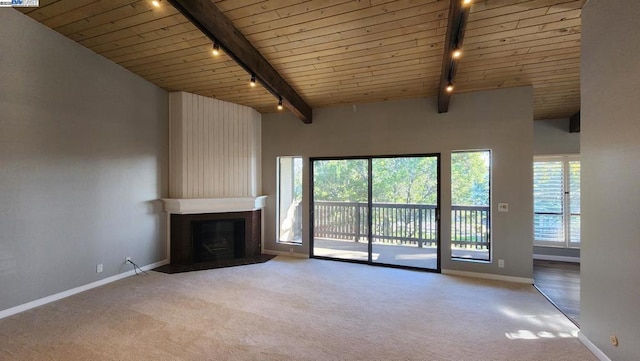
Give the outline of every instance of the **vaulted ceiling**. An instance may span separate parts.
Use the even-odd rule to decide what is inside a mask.
[[[437,95],[442,65],[449,4],[447,0],[213,0],[218,8],[311,107],[433,96]],[[277,99],[263,87],[249,87],[250,74],[226,54],[212,56],[212,41],[166,0],[161,0],[158,8],[149,0],[40,0],[39,8],[19,8],[22,12],[54,30],[169,91],[186,91],[252,107],[261,112],[276,111]],[[534,119],[568,118],[580,108],[580,14],[585,0],[474,0],[471,6],[463,44],[463,55],[458,62],[451,107],[455,107],[455,94],[483,90],[532,85],[534,90]]]

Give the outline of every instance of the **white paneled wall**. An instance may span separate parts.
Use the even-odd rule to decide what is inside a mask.
[[[170,93],[170,198],[212,198],[255,197],[261,194],[261,114],[251,108],[223,101],[184,92]]]

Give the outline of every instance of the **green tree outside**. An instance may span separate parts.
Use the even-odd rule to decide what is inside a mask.
[[[392,157],[388,158],[373,158],[372,164],[373,203],[420,204],[436,205],[437,200],[437,159],[433,157]],[[314,200],[321,201],[367,202],[368,161],[363,159],[340,160],[315,161],[314,166]],[[487,151],[477,152],[457,152],[452,154],[451,174],[452,180],[452,205],[489,206],[489,171],[490,153]]]

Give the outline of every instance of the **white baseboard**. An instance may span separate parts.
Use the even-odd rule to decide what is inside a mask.
[[[601,361],[611,361],[611,359],[607,356],[580,331],[578,333],[578,338],[589,350],[591,352]]]
[[[20,305],[0,311],[0,319],[37,307],[77,294],[103,285],[117,281],[130,276],[135,275],[135,270],[132,270],[109,277],[81,286],[65,291],[42,298]],[[164,265],[169,263],[168,259],[141,267],[142,270],[150,270]]]
[[[309,256],[305,254],[297,253],[292,253],[280,251],[268,250],[264,250],[261,252],[268,255],[283,256],[298,258],[309,258]]]
[[[538,260],[557,261],[561,262],[580,263],[580,257],[561,256],[549,255],[537,254],[533,254],[533,259]]]
[[[518,283],[533,284],[534,282],[533,278],[529,278],[508,276],[493,274],[474,272],[462,271],[447,269],[442,269],[440,273],[444,274],[458,276],[487,279]]]

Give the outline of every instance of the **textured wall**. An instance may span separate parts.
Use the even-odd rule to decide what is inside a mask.
[[[534,155],[570,154],[580,154],[580,133],[571,133],[568,131],[569,127],[569,119],[554,119],[552,120],[540,120],[534,121]]]
[[[170,117],[171,149],[170,198],[217,198],[257,196],[261,194],[261,115],[252,108],[184,92],[170,93]]]
[[[581,294],[581,332],[613,360],[640,360],[640,313],[637,308],[640,303],[640,202],[640,125],[638,109],[640,94],[638,79],[640,72],[640,36],[638,32],[638,20],[640,16],[640,2],[633,0],[606,1],[602,0],[590,0],[582,10],[583,26],[581,71],[582,213]],[[608,339],[612,335],[618,335],[619,347],[613,347]]]
[[[504,90],[454,95],[448,114],[437,114],[435,98],[387,102],[314,109],[314,123],[307,126],[288,113],[263,114],[263,189],[268,198],[265,213],[265,249],[287,252],[291,246],[275,243],[276,167],[276,156],[304,156],[303,185],[303,224],[309,224],[309,157],[441,153],[441,184],[443,268],[464,271],[491,273],[528,278],[532,276],[532,151],[533,144],[532,88],[513,88]],[[493,251],[493,263],[489,264],[450,260],[450,160],[451,150],[491,149],[493,158],[492,183],[493,225],[492,231]],[[303,231],[303,245],[294,251],[304,254],[309,254],[309,235],[307,227]],[[496,212],[496,202],[510,202],[510,213]],[[498,269],[496,259],[505,259],[505,268]]]
[[[166,222],[159,199],[168,194],[168,105],[166,92],[12,9],[0,9],[0,184],[0,310],[15,306],[127,271],[124,259],[128,255],[141,266],[166,259]],[[96,274],[96,266],[103,263],[104,272]]]

